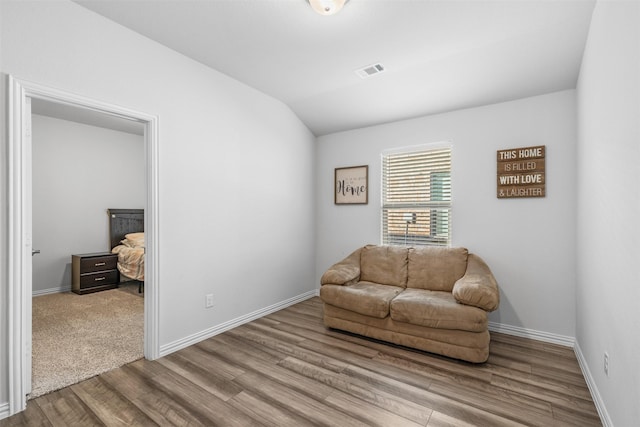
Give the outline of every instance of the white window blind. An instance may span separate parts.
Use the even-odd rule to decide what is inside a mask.
[[[382,160],[382,244],[416,246],[425,245],[450,246],[451,208],[451,147],[444,148],[424,149],[418,151],[388,154],[384,154]]]

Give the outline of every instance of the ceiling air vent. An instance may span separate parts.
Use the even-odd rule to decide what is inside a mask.
[[[385,69],[383,65],[379,63],[369,65],[363,68],[359,69],[355,71],[356,74],[363,79],[380,73],[384,71]]]

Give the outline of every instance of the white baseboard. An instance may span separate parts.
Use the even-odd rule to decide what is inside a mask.
[[[613,427],[613,423],[609,415],[603,400],[600,394],[596,384],[577,340],[575,341],[574,351],[584,377],[599,415],[604,427]]]
[[[507,334],[536,340],[560,345],[568,347],[574,347],[575,342],[575,338],[542,331],[534,330],[515,326],[492,322],[489,322],[488,327],[489,331]]]
[[[73,289],[70,285],[65,287],[49,288],[50,289],[40,290],[35,290],[32,292],[32,296],[35,297],[45,295],[58,293],[69,292]]]
[[[7,402],[3,402],[5,403],[0,403],[0,420],[4,419],[9,417],[9,403]]]
[[[303,301],[319,295],[319,290],[316,289],[286,300],[258,310],[248,314],[194,334],[168,344],[160,346],[160,357],[164,356],[219,334],[236,327]]]

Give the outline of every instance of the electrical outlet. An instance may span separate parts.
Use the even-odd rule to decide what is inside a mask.
[[[609,372],[610,362],[609,356],[607,352],[605,352],[604,355],[604,367],[603,365],[605,375],[608,376],[609,376]]]
[[[205,297],[205,308],[212,308],[214,305],[214,298],[213,294],[207,294]]]

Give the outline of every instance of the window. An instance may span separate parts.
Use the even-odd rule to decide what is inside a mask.
[[[384,153],[382,159],[382,244],[416,246],[423,245],[450,246],[451,184],[451,146],[438,148],[424,148],[419,151]]]

